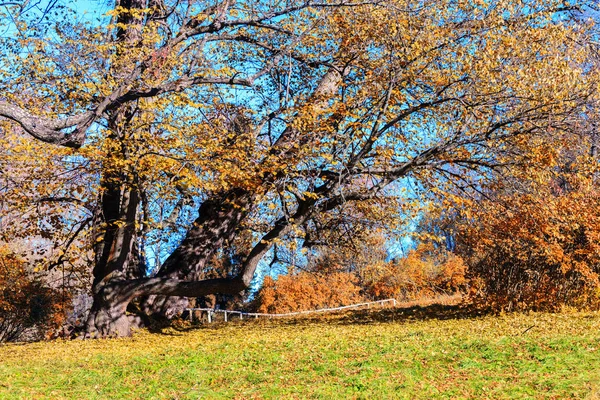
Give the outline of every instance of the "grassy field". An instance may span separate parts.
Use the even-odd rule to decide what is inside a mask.
[[[442,307],[417,308],[401,311],[357,312],[312,319],[254,321],[172,329],[157,333],[140,332],[132,338],[116,340],[68,341],[0,346],[0,399],[111,399],[284,398],[367,399],[408,398],[434,399],[439,398],[546,398],[550,399],[597,398],[600,393],[600,313],[512,314],[498,316],[468,317]]]

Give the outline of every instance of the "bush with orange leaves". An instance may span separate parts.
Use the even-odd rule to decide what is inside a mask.
[[[50,336],[64,323],[65,315],[62,299],[58,291],[49,287],[39,280],[32,278],[26,271],[24,263],[5,249],[0,246],[0,342],[14,341],[23,339],[23,334],[29,332],[28,339]]]
[[[466,267],[461,258],[426,241],[408,253],[406,257],[390,262],[385,262],[385,248],[357,245],[361,253],[352,258],[349,253],[329,248],[323,249],[308,265],[309,271],[295,272],[285,275],[281,275],[275,280],[267,276],[253,306],[258,312],[275,313],[282,313],[348,305],[362,301],[393,298],[400,300],[420,300],[442,294],[454,294],[465,290],[467,283],[465,277]],[[384,246],[384,241],[369,241]]]
[[[361,289],[358,285],[358,279],[354,274],[343,272],[333,272],[326,274],[302,271],[280,276],[275,280],[269,276],[266,277],[255,301],[255,307],[258,312],[267,313],[283,313],[341,306],[356,303],[362,301]]]
[[[574,175],[563,175],[561,180],[538,184],[530,183],[521,191],[509,186],[493,193],[494,198],[480,202],[479,207],[472,209],[469,216],[464,216],[457,224],[457,249],[470,266],[469,275],[472,280],[470,297],[476,304],[498,310],[556,310],[565,305],[581,308],[597,308],[600,304],[600,191],[591,179]]]
[[[460,292],[465,289],[467,282],[465,277],[466,267],[461,258],[444,249],[437,248],[431,243],[426,242],[420,244],[417,248],[412,250],[404,257],[387,263],[381,262],[373,264],[363,272],[363,282],[367,296],[374,299],[393,298],[401,300],[416,300],[433,297],[440,294],[452,294]]]

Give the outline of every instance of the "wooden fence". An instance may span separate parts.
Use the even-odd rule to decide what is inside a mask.
[[[392,303],[392,307],[396,307],[397,303],[396,299],[386,299],[377,301],[361,303],[346,306],[305,311],[286,313],[273,314],[263,313],[250,313],[232,310],[225,310],[209,308],[188,308],[185,310],[189,311],[189,318],[192,323],[193,321],[194,311],[206,312],[208,323],[211,323],[216,313],[224,313],[224,321],[227,322],[231,316],[236,316],[241,320],[251,318],[267,317],[272,318],[285,317],[317,313],[338,311],[355,308],[365,307],[369,308],[377,305],[381,306],[387,303]]]

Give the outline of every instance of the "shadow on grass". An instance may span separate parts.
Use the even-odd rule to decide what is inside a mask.
[[[408,307],[387,308],[378,310],[355,310],[345,315],[341,318],[341,323],[354,324],[363,324],[387,322],[397,322],[419,320],[438,320],[461,319],[468,319],[481,317],[490,314],[490,311],[483,310],[467,305],[457,305],[431,304],[430,305],[422,306],[417,305]]]
[[[457,305],[432,304],[424,306],[419,306],[373,309],[350,310],[342,312],[331,312],[295,317],[261,318],[260,319],[236,320],[228,322],[218,321],[209,324],[205,323],[190,324],[189,321],[179,320],[158,330],[152,330],[150,332],[170,335],[197,330],[218,330],[230,324],[237,326],[245,325],[256,326],[266,329],[275,328],[279,326],[308,326],[318,324],[347,325],[363,325],[385,323],[396,323],[429,320],[471,319],[491,315],[490,311],[478,309],[472,306],[459,304]]]

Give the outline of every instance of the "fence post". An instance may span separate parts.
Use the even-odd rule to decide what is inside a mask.
[[[212,313],[210,310],[208,311],[207,312],[208,323],[211,323],[212,321]]]
[[[227,322],[228,320],[227,315],[227,311],[225,311],[224,314],[224,322]]]

